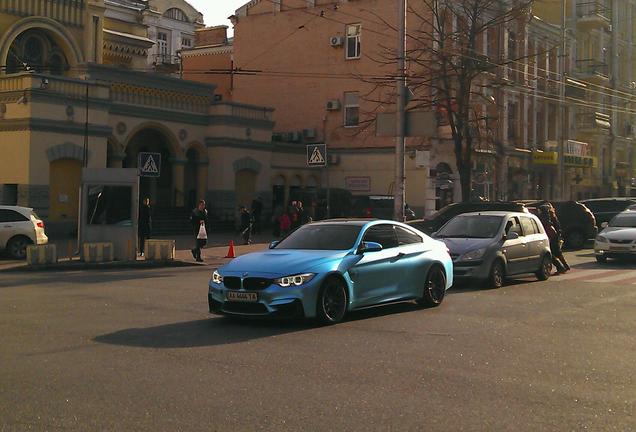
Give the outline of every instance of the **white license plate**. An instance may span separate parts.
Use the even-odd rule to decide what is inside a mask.
[[[237,301],[244,302],[258,302],[258,297],[257,293],[251,292],[247,292],[229,291],[226,296],[227,300]]]
[[[630,249],[630,247],[628,246],[610,246],[610,250],[613,251],[629,251]]]

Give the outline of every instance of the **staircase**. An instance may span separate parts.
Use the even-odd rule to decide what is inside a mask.
[[[187,208],[154,208],[152,216],[152,236],[159,236],[182,235],[192,235],[192,229],[189,217],[192,210]],[[234,229],[234,223],[230,221],[216,221],[210,218],[210,232],[232,232]]]

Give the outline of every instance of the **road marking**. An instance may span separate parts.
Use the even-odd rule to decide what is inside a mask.
[[[616,271],[604,269],[597,269],[581,270],[575,269],[568,273],[569,274],[564,274],[556,276],[556,279],[561,280],[574,280],[581,279],[594,276],[599,276],[605,274],[612,274]]]
[[[623,272],[618,269],[619,273],[612,276],[598,278],[598,279],[591,280],[588,282],[603,283],[616,282],[621,281],[625,281],[629,279],[636,279],[636,271]]]

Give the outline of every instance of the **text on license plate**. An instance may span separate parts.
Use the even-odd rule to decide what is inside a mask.
[[[229,291],[227,294],[227,299],[232,301],[253,302],[258,302],[258,297],[257,293],[251,292],[246,292]]]

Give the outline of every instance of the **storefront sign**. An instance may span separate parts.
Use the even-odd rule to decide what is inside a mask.
[[[584,168],[582,167],[598,168],[598,162],[596,157],[584,156],[580,156],[569,154],[565,154],[563,162],[565,166],[574,167],[579,167]]]
[[[534,151],[532,154],[533,163],[540,165],[557,165],[558,161],[558,152],[545,152]]]
[[[345,188],[350,191],[355,192],[367,192],[371,190],[370,183],[370,177],[364,176],[352,176],[348,177],[345,177]]]

